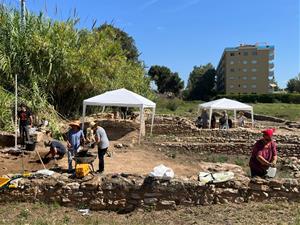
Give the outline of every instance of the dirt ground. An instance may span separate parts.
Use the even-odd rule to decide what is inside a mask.
[[[111,142],[110,152],[112,153],[112,157],[105,156],[105,173],[111,174],[112,173],[125,173],[146,175],[150,173],[155,166],[162,164],[173,169],[177,177],[185,177],[197,179],[197,175],[200,171],[204,171],[213,166],[211,163],[203,162],[201,158],[190,155],[184,155],[182,154],[171,157],[164,152],[159,151],[150,145],[137,145],[120,148],[115,148],[114,145],[120,142]],[[0,175],[15,173],[20,173],[22,170],[22,156],[12,156],[14,155],[0,153]],[[30,152],[29,154],[24,156],[24,169],[30,171],[35,171],[43,168],[39,160],[38,155],[34,152]],[[241,172],[240,167],[223,163],[216,166],[221,170],[224,168],[230,168],[234,171]],[[67,167],[67,155],[65,155],[63,159],[57,161],[59,167],[66,171]],[[46,154],[48,149],[44,147],[39,147],[38,150],[42,158]],[[55,164],[54,159],[45,165],[47,169],[53,168]],[[98,157],[93,164],[96,171],[98,168]],[[97,148],[90,150],[88,150],[97,155]]]
[[[90,211],[89,215],[84,216],[76,209],[62,207],[58,205],[47,205],[39,203],[16,203],[0,205],[0,224],[29,224],[33,225],[68,224],[74,224],[125,225],[198,225],[208,225],[212,224],[217,225],[294,225],[300,225],[300,203],[274,202],[263,202],[261,203],[233,204],[192,207],[180,208],[176,210],[152,211],[146,211],[138,210],[131,213],[122,215],[114,212],[101,211],[99,212]]]

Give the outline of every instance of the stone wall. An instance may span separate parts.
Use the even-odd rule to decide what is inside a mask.
[[[217,129],[213,130],[205,129],[199,129],[194,126],[192,121],[190,121],[184,118],[176,117],[168,117],[164,116],[162,117],[157,117],[156,120],[153,131],[154,136],[150,140],[151,142],[160,147],[165,147],[169,150],[173,150],[185,152],[187,151],[196,152],[205,152],[235,154],[242,154],[249,155],[253,145],[256,141],[262,137],[262,135],[259,130],[253,130],[240,128],[225,130],[221,130]],[[293,156],[300,157],[300,136],[290,132],[287,134],[274,134],[274,139],[278,145],[278,149],[280,156]]]
[[[204,184],[194,180],[182,179],[173,179],[170,181],[163,181],[141,176],[124,174],[88,177],[84,180],[69,179],[65,174],[56,174],[52,177],[44,179],[23,179],[18,182],[18,188],[14,189],[3,189],[0,193],[0,201],[10,203],[17,201],[33,202],[38,201],[48,203],[58,203],[64,206],[85,208],[89,208],[93,210],[115,210],[121,212],[127,212],[139,208],[160,210],[161,209],[173,209],[177,206],[185,206],[206,205],[231,202],[240,203],[252,201],[275,200],[279,201],[284,200],[300,202],[300,197],[299,193],[300,187],[298,180],[294,179],[267,180],[257,179],[250,179],[246,177],[238,177],[231,181],[217,184]]]
[[[247,143],[179,143],[173,142],[175,143],[154,143],[154,145],[165,150],[174,152],[187,153],[218,153],[232,155],[246,155],[250,156],[252,150],[253,144]],[[280,157],[300,157],[300,144],[278,144],[277,147],[278,153]]]

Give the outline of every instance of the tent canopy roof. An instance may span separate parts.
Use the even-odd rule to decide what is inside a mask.
[[[220,99],[212,101],[205,103],[199,105],[200,108],[211,109],[228,110],[251,110],[254,108],[251,106],[246,104],[233,100],[225,98],[221,98],[223,99]]]
[[[90,98],[83,101],[83,105],[91,105],[108,106],[129,107],[137,107],[142,108],[140,107],[149,108],[155,108],[157,104],[144,97],[135,93],[124,88],[120,88],[122,89],[112,90],[114,91],[108,91],[104,93]]]

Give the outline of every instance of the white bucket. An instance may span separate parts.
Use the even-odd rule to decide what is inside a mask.
[[[278,168],[273,167],[269,167],[267,171],[266,177],[267,176],[272,178],[275,177],[277,169]]]

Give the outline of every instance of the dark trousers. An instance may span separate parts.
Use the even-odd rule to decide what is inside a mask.
[[[258,176],[264,178],[266,176],[267,172],[268,171],[258,171],[251,168],[250,167],[251,173],[251,177],[253,177]]]
[[[106,153],[108,148],[102,149],[98,148],[98,152],[99,164],[99,171],[102,172],[104,171],[104,156]]]
[[[29,127],[28,125],[22,126],[24,125],[20,125],[19,130],[20,130],[21,144],[22,145],[24,146],[25,144],[25,138],[27,142],[28,141],[30,140],[29,133]]]

